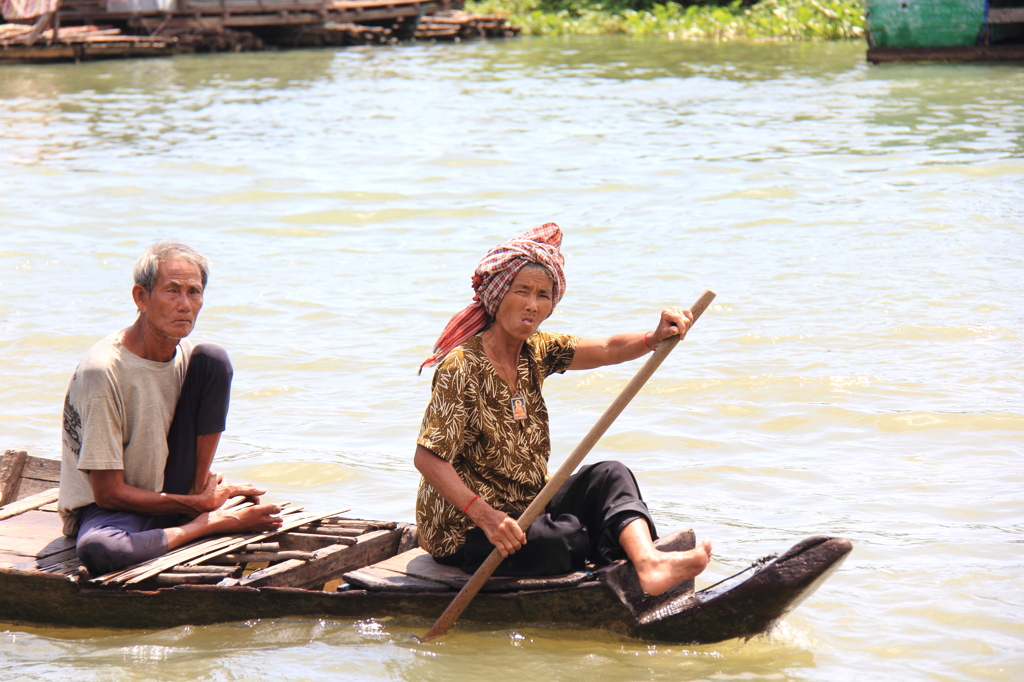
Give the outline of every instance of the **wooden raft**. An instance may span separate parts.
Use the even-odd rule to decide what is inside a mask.
[[[424,16],[420,19],[414,37],[418,40],[459,40],[477,38],[514,37],[519,34],[521,28],[510,25],[503,15],[481,15],[459,10],[447,10]]]
[[[53,27],[45,30],[37,30],[37,27],[17,25],[0,25],[0,62],[82,61],[87,59],[153,56],[163,56],[177,53],[178,42],[176,37],[163,37],[124,35],[119,28],[84,26]]]

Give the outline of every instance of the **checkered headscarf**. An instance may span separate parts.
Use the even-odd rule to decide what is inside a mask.
[[[555,278],[552,294],[552,310],[559,303],[565,291],[564,258],[560,251],[562,232],[555,223],[548,223],[528,231],[520,237],[508,241],[490,250],[479,263],[471,280],[475,295],[472,304],[452,317],[435,344],[433,355],[424,362],[419,369],[437,364],[452,350],[483,329],[494,317],[503,298],[509,289],[515,277],[527,263],[537,263],[548,269]]]

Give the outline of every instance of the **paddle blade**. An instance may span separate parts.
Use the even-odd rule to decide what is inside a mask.
[[[457,620],[504,558],[496,548],[461,590],[421,640],[428,641],[444,635]]]

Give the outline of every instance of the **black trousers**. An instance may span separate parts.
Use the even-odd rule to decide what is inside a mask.
[[[536,519],[526,531],[527,543],[519,550],[505,559],[495,571],[495,575],[518,576],[555,575],[582,569],[589,562],[601,566],[626,556],[617,539],[624,528],[639,517],[647,522],[653,539],[657,537],[655,527],[632,472],[620,462],[608,461],[585,466],[570,477],[547,506],[544,513]],[[481,528],[473,528],[467,533],[465,545],[453,555],[434,558],[439,563],[459,567],[467,573],[474,573],[495,548]]]
[[[227,352],[215,344],[201,344],[194,346],[168,437],[169,454],[165,468],[163,493],[188,494],[195,473],[197,436],[223,432],[226,425],[233,371]],[[183,521],[181,515],[148,515],[103,509],[92,503],[80,511],[76,548],[79,558],[94,576],[105,574],[159,556],[167,551],[166,535],[162,529],[178,525]]]

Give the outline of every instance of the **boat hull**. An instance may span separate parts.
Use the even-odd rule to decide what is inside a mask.
[[[281,532],[254,537],[204,539],[127,570],[90,579],[75,556],[74,541],[61,535],[61,522],[53,509],[60,464],[9,450],[0,463],[0,623],[115,629],[153,629],[290,617],[356,620],[396,617],[436,620],[470,577],[457,569],[440,565],[417,547],[416,526],[397,522],[348,519],[336,514],[310,515],[296,514]],[[816,589],[842,562],[853,547],[847,539],[819,536],[804,540],[742,580],[732,579],[725,586],[694,593],[692,579],[654,598],[641,591],[633,566],[624,560],[590,573],[534,578],[492,577],[462,615],[461,622],[501,628],[537,625],[579,629],[598,628],[645,640],[680,643],[709,643],[763,633]],[[663,550],[686,550],[695,547],[693,530],[680,530],[656,541]],[[193,584],[210,578],[214,584]]]
[[[763,633],[810,594],[841,564],[853,546],[844,538],[810,538],[742,582],[707,593],[688,592],[644,613],[635,614],[604,580],[591,581],[568,588],[500,593],[480,593],[465,612],[461,621],[500,627],[536,624],[578,628],[600,628],[644,640],[680,643],[709,643]],[[0,568],[0,621],[66,627],[149,629],[284,617],[328,618],[344,620],[395,617],[436,619],[452,599],[452,592],[391,592],[352,590],[335,592],[285,587],[186,585],[151,590],[105,589],[80,585],[65,577]]]

